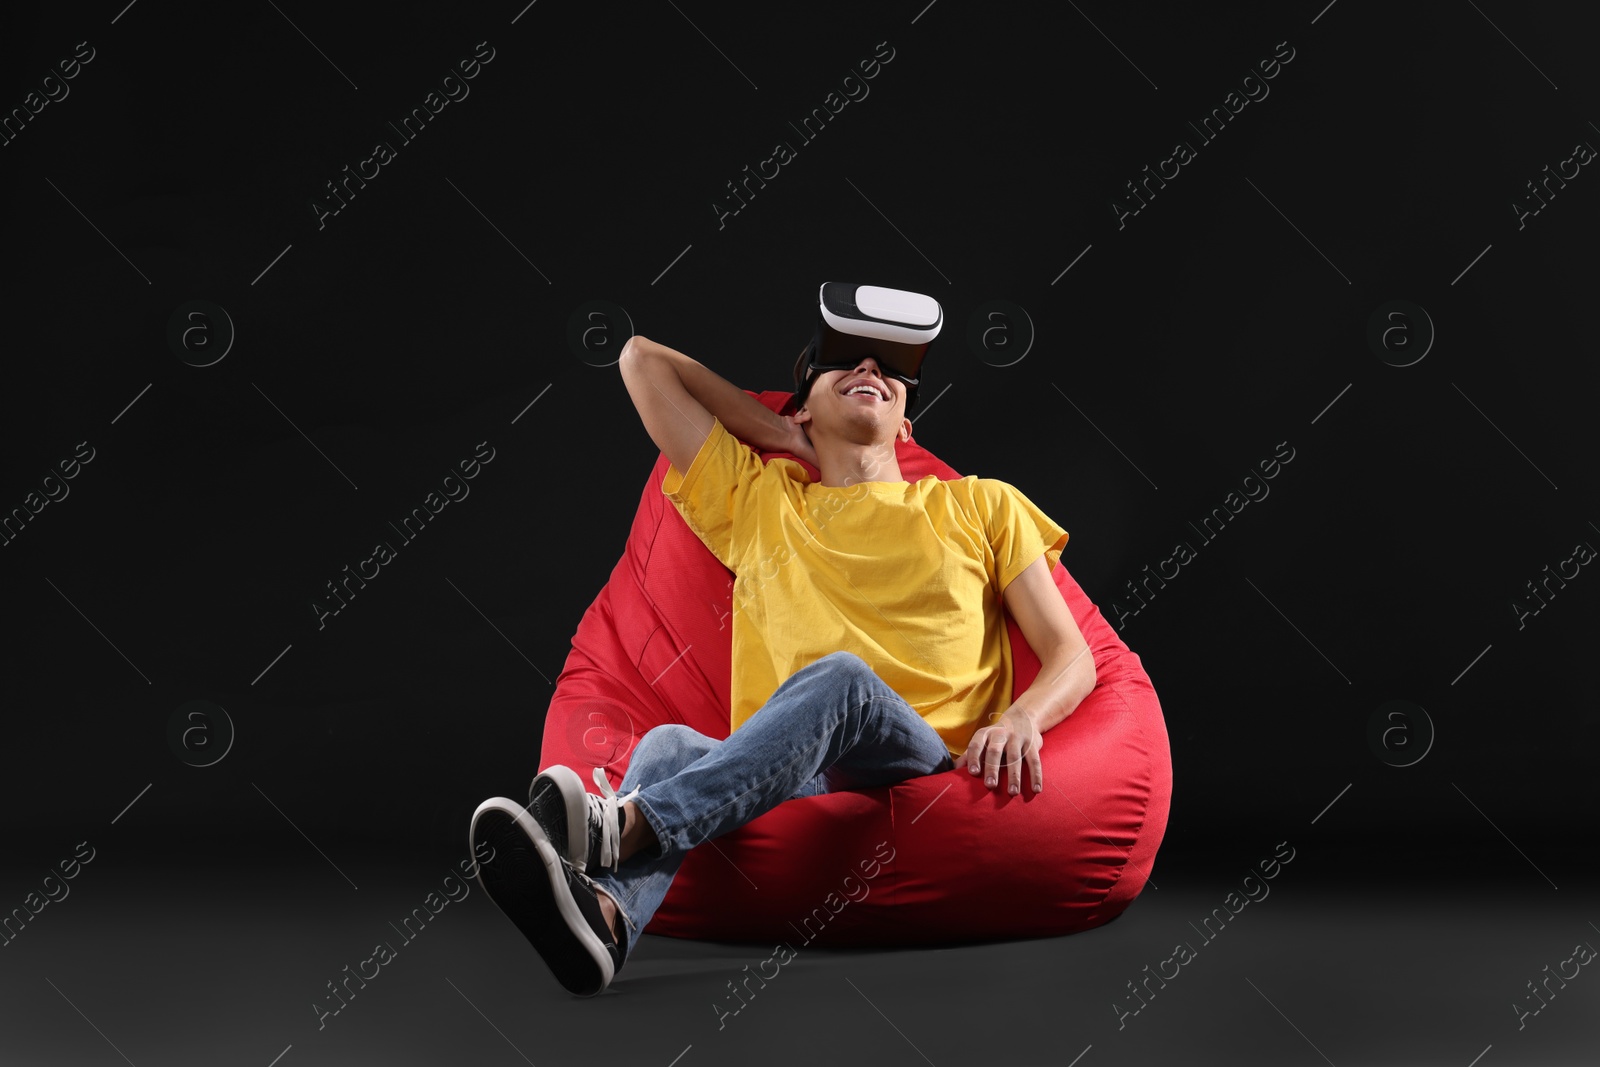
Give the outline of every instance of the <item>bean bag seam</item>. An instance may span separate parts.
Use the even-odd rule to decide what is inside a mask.
[[[659,500],[652,499],[652,509],[655,514],[655,527],[649,538],[647,554],[642,562],[641,573],[648,575],[656,546],[659,541],[662,524],[665,518],[666,509],[660,505]],[[661,486],[663,479],[657,480],[654,476],[654,468],[651,475],[647,480],[646,492],[653,492],[653,497],[662,497]],[[641,589],[644,584],[640,581]]]

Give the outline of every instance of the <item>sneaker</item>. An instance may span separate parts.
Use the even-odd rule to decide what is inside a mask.
[[[620,797],[611,786],[603,768],[595,767],[593,776],[601,791],[600,796],[587,792],[577,773],[565,765],[555,765],[536,776],[530,787],[527,811],[539,824],[557,853],[568,860],[578,872],[606,870],[614,872],[620,861],[620,842],[623,826],[622,805],[639,794],[639,787]]]
[[[575,995],[589,997],[604,991],[622,968],[627,955],[629,919],[618,904],[619,934],[612,934],[600,906],[595,883],[558,854],[527,810],[508,798],[496,797],[484,801],[473,814],[470,833],[471,854],[478,855],[480,841],[492,845],[491,860],[477,865],[477,878],[485,892],[535,948],[563,987]]]

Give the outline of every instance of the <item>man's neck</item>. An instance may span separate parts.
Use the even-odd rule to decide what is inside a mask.
[[[816,445],[819,459],[820,485],[832,487],[843,487],[865,482],[904,482],[897,460],[894,441],[860,444],[852,442],[824,442]]]

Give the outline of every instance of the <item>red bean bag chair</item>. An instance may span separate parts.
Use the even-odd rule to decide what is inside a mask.
[[[1041,755],[1046,789],[1035,796],[1026,784],[1018,797],[986,786],[964,766],[886,786],[793,799],[688,853],[646,933],[713,941],[865,946],[926,945],[1068,934],[1101,925],[1119,916],[1142,891],[1166,829],[1171,793],[1170,744],[1159,702],[1138,656],[1129,650],[1062,565],[1051,572],[1097,663],[1097,686],[1068,718],[1045,733]],[[669,463],[663,454],[647,480],[623,557],[579,624],[547,713],[539,769],[566,763],[595,791],[592,767],[604,766],[614,788],[620,785],[636,742],[654,725],[679,722],[717,739],[727,738],[730,724],[732,573],[698,540],[661,488]],[[903,478],[960,476],[914,441],[895,443]],[[1028,689],[1039,670],[1039,660],[1007,613],[1016,695]],[[746,392],[781,413],[790,392]],[[757,450],[762,459],[797,456]],[[1070,530],[1070,516],[1053,516]]]

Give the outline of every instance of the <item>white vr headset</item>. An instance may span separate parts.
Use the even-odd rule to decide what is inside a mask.
[[[819,312],[815,334],[794,365],[795,392],[792,403],[795,410],[804,404],[814,375],[825,371],[854,369],[867,356],[874,358],[883,374],[902,381],[907,388],[905,414],[909,415],[916,405],[922,365],[928,348],[942,328],[942,307],[932,297],[903,290],[828,281],[819,288]]]

